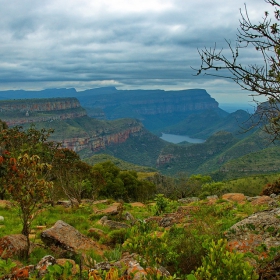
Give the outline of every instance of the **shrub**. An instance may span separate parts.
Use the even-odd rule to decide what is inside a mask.
[[[261,193],[261,195],[265,195],[270,196],[272,194],[276,194],[276,195],[280,194],[280,179],[277,180],[272,183],[269,183],[265,185]]]
[[[219,280],[230,279],[240,279],[245,280],[258,279],[258,276],[254,273],[254,269],[249,263],[244,260],[244,254],[240,253],[235,253],[228,251],[226,247],[227,243],[226,240],[221,239],[216,242],[204,243],[204,245],[207,250],[207,254],[202,261],[202,265],[198,268],[194,274],[198,280],[210,280],[215,279]]]
[[[126,234],[127,230],[125,229],[119,229],[111,231],[108,235],[108,243],[112,244],[113,245],[120,244],[124,243],[124,242],[126,239]]]

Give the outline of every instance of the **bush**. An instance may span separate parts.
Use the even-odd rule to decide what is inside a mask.
[[[280,179],[277,180],[272,183],[269,183],[265,185],[261,193],[261,195],[265,195],[270,196],[272,194],[276,194],[276,195],[280,194]]]
[[[202,265],[198,268],[194,274],[198,280],[210,280],[215,279],[220,280],[229,279],[236,279],[245,280],[258,279],[258,276],[254,273],[254,269],[249,263],[244,260],[244,254],[240,253],[235,253],[228,251],[226,247],[227,243],[226,240],[221,239],[216,242],[213,241],[204,245],[207,250],[207,254],[202,261]]]

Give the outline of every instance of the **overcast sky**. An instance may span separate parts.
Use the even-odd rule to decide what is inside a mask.
[[[119,89],[163,89],[168,90],[198,88],[205,88],[219,103],[238,102],[245,102],[252,99],[246,97],[250,93],[242,91],[236,86],[228,81],[211,77],[195,76],[195,71],[190,67],[199,67],[200,59],[197,50],[204,47],[225,46],[225,38],[234,42],[240,18],[240,8],[244,9],[244,1],[246,3],[250,18],[257,21],[263,16],[265,10],[271,10],[270,6],[262,0],[102,0],[0,0],[0,90],[9,89],[35,89],[73,87],[79,90],[104,86],[115,86]],[[250,64],[254,58],[254,51],[246,59]]]

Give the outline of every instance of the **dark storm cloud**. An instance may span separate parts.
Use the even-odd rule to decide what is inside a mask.
[[[202,77],[195,77],[195,72],[191,67],[199,67],[200,63],[197,49],[214,46],[215,41],[219,47],[226,47],[225,38],[234,41],[239,19],[239,9],[244,7],[243,0],[232,1],[226,4],[223,0],[212,1],[208,0],[189,1],[175,0],[116,0],[112,1],[106,0],[93,1],[87,0],[14,0],[8,1],[0,0],[0,36],[1,40],[0,49],[0,89],[13,88],[19,88],[76,87],[78,90],[97,86],[114,85],[120,88],[151,88],[174,89],[194,87],[217,88],[223,83],[219,80]],[[247,4],[250,17],[258,19],[262,16],[262,11],[267,10],[267,5],[261,0],[248,0]],[[255,55],[245,51],[244,59]]]

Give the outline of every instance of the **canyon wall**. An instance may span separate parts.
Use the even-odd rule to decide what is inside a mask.
[[[88,137],[78,137],[63,139],[62,142],[62,146],[78,152],[85,149],[90,151],[94,153],[103,149],[109,146],[118,144],[123,143],[132,135],[138,133],[142,131],[143,127],[139,122],[133,120],[128,124],[127,128],[122,128],[118,132],[109,130],[111,129],[106,129],[106,133],[103,131],[99,131],[99,133],[92,133],[94,134],[89,133]]]
[[[131,90],[127,91],[121,90],[117,90],[112,93],[102,94],[90,96],[78,97],[84,107],[98,108],[104,110],[107,118],[114,119],[130,115],[134,117],[135,115],[142,116],[164,114],[198,111],[218,108],[218,102],[214,99],[203,89],[192,89],[190,90],[173,91],[153,90]]]
[[[54,98],[52,99],[28,99],[16,100],[0,101],[0,119],[6,122],[9,126],[22,125],[27,123],[42,122],[48,122],[56,120],[62,120],[76,118],[86,116],[86,112],[81,106],[79,102],[76,98]]]

